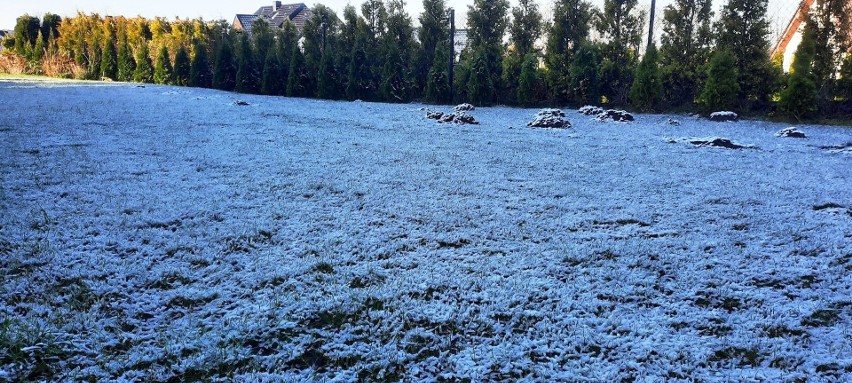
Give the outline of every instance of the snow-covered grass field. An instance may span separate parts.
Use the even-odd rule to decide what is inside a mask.
[[[852,381],[852,129],[801,125],[808,139],[780,138],[774,134],[787,125],[756,121],[716,123],[685,116],[641,115],[632,123],[604,123],[565,109],[573,129],[527,129],[535,109],[483,108],[470,112],[482,125],[442,125],[426,119],[421,105],[394,105],[261,97],[190,88],[0,79],[0,381],[41,380],[51,381],[440,382],[829,382]],[[691,145],[686,138],[720,136],[754,148],[735,150]]]

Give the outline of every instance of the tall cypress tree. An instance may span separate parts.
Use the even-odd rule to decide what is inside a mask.
[[[452,96],[449,85],[449,59],[450,51],[448,42],[436,45],[433,62],[429,71],[425,95],[425,101],[433,103],[448,103],[452,101]]]
[[[836,80],[837,69],[841,66],[844,52],[848,52],[852,42],[852,3],[847,0],[821,0],[814,3],[808,22],[809,28],[813,29],[812,33],[814,41],[813,64],[812,72],[814,81],[818,91],[820,104],[826,106],[835,96],[834,87]]]
[[[628,100],[628,95],[632,82],[637,59],[637,55],[642,39],[642,30],[644,23],[644,12],[636,12],[637,0],[605,0],[602,12],[598,13],[595,23],[597,31],[602,35],[604,42],[602,52],[601,78],[602,92],[609,102],[618,105],[624,105]]]
[[[695,101],[699,93],[700,80],[703,76],[702,72],[709,61],[713,37],[711,22],[712,18],[712,0],[675,0],[673,4],[666,7],[663,13],[661,44],[659,55],[665,91],[665,99],[669,105],[677,106],[690,105]]]
[[[600,75],[599,71],[600,63],[597,46],[587,41],[582,43],[574,56],[570,70],[570,82],[568,88],[571,100],[584,105],[597,105],[601,103],[600,82]]]
[[[273,48],[274,42],[274,33],[266,20],[262,18],[257,18],[252,22],[251,45],[253,47],[256,65],[263,65],[269,52]],[[261,67],[258,72],[263,69]]]
[[[373,60],[369,60],[372,38],[366,20],[360,17],[357,21],[354,43],[351,55],[351,59],[348,70],[348,79],[346,91],[346,95],[349,100],[370,100],[374,99],[378,88],[373,69]]]
[[[656,111],[663,97],[663,85],[658,64],[658,54],[655,45],[651,43],[636,70],[635,79],[631,87],[629,96],[632,104],[641,111]]]
[[[136,66],[133,78],[135,82],[140,82],[149,83],[153,81],[153,73],[154,71],[149,52],[148,43],[146,40],[142,39],[139,44],[139,47],[136,58]]]
[[[282,78],[286,77],[283,72],[281,61],[283,56],[281,52],[283,49],[281,42],[283,35],[279,33],[274,44],[272,49],[267,54],[263,67],[261,86],[261,94],[268,95],[279,95],[283,93]]]
[[[56,38],[55,38],[52,30],[50,30],[47,39],[46,47],[48,55],[54,56],[58,54],[59,52],[59,47]]]
[[[45,44],[47,41],[49,36],[53,36],[54,40],[60,37],[59,28],[62,22],[62,19],[59,15],[51,13],[47,13],[42,16],[41,31],[42,35],[45,39]]]
[[[318,71],[317,82],[317,97],[325,99],[340,99],[342,95],[339,89],[340,81],[340,77],[335,66],[335,55],[334,44],[328,44],[323,51]]]
[[[174,63],[174,84],[180,86],[188,86],[191,68],[189,55],[186,49],[183,45],[180,45],[176,53]]]
[[[495,89],[493,82],[488,60],[488,54],[484,52],[484,48],[480,48],[474,52],[470,63],[467,89],[469,101],[478,105],[489,105],[493,102]]]
[[[234,90],[236,82],[236,74],[237,70],[233,55],[232,40],[230,36],[224,36],[220,42],[218,48],[214,66],[212,84],[213,88],[228,91]]]
[[[517,100],[520,105],[527,106],[532,106],[538,101],[536,95],[536,89],[539,80],[538,67],[538,56],[533,53],[528,53],[525,57],[522,64],[516,94]]]
[[[471,101],[485,105],[490,104],[497,100],[497,89],[502,77],[502,58],[503,52],[502,43],[508,23],[507,13],[509,8],[508,0],[475,0],[473,5],[468,7],[468,41],[472,54],[470,58],[471,77],[469,77],[468,90]],[[483,79],[483,70],[487,76],[487,80]]]
[[[718,31],[717,46],[729,50],[735,58],[738,77],[737,81],[740,85],[740,91],[738,95],[738,103],[745,109],[750,109],[752,105],[765,103],[772,92],[774,81],[770,80],[773,76],[772,66],[769,55],[769,23],[767,19],[767,8],[768,0],[730,0],[724,7],[717,27]]]
[[[592,15],[592,6],[589,2],[581,0],[555,0],[553,12],[553,21],[549,29],[546,44],[545,62],[547,69],[546,79],[552,94],[556,100],[563,101],[569,100],[572,93],[571,82],[571,70],[575,55],[580,47],[589,37]]]
[[[121,39],[117,56],[117,76],[119,81],[133,81],[133,77],[136,66],[130,47],[128,43],[126,34],[123,34]]]
[[[339,76],[340,85],[338,91],[343,98],[347,97],[346,92],[349,86],[348,85],[351,81],[349,77],[350,70],[354,49],[355,41],[357,38],[359,17],[356,8],[350,4],[347,4],[344,9],[341,29],[337,39],[337,45],[335,49],[335,69]]]
[[[279,58],[282,76],[279,80],[280,95],[287,95],[287,86],[289,81],[290,65],[293,53],[293,46],[298,47],[299,34],[292,22],[286,21],[284,26],[279,33],[278,44],[278,49],[281,56]]]
[[[699,99],[699,101],[703,104],[705,111],[735,110],[737,104],[737,96],[740,92],[740,86],[738,82],[738,76],[736,64],[736,58],[729,51],[721,50],[715,52],[711,58],[707,72],[707,79]]]
[[[817,51],[817,41],[818,27],[809,19],[802,36],[802,40],[797,49],[786,89],[782,91],[778,106],[780,110],[799,120],[809,117],[818,110],[818,91],[814,71],[814,58]]]
[[[388,13],[383,0],[366,0],[362,5],[362,13],[365,23],[367,35],[367,40],[364,46],[367,58],[380,58],[384,56],[382,46],[387,30],[387,23]],[[377,99],[380,85],[381,75],[383,68],[382,60],[378,59],[371,59],[366,62],[367,68],[364,69],[369,71],[369,75],[364,78],[373,83],[368,85],[374,89],[373,94]]]
[[[31,56],[31,61],[37,63],[41,62],[42,58],[44,57],[45,51],[45,45],[44,40],[42,36],[40,31],[37,37],[36,42],[33,48]]]
[[[28,57],[28,53],[31,53],[41,30],[41,24],[38,18],[27,15],[24,15],[17,18],[13,34],[15,42],[15,53],[21,56]]]
[[[292,45],[291,62],[290,60],[287,88],[287,97],[308,97],[312,95],[312,89],[310,86],[310,81],[307,69],[304,56],[298,44]]]
[[[85,41],[82,35],[77,37],[73,53],[75,62],[78,67],[88,70],[89,63],[88,46]],[[17,45],[17,38],[16,43]]]
[[[189,86],[195,87],[206,88],[212,87],[212,79],[213,75],[211,70],[206,48],[202,44],[200,41],[196,41],[193,47],[193,52],[194,54],[190,66],[190,71]]]
[[[421,89],[428,87],[427,82],[431,80],[430,74],[432,65],[436,62],[435,56],[442,45],[448,40],[449,34],[449,26],[446,7],[445,0],[423,0],[423,11],[419,16],[420,27],[418,30],[418,38],[420,45],[417,51],[413,76],[416,82],[416,88]],[[430,102],[437,102],[433,98]],[[438,73],[444,73],[440,69]],[[449,60],[448,56],[445,60]],[[442,66],[446,64],[441,63]]]
[[[239,41],[237,45],[237,52],[236,56],[237,70],[235,79],[236,81],[234,90],[241,93],[255,93],[259,92],[259,73],[257,61],[251,42],[247,33],[241,33]]]
[[[382,56],[384,60],[380,92],[384,100],[392,102],[408,102],[413,95],[414,87],[411,76],[412,60],[415,49],[415,42],[413,38],[413,28],[411,19],[405,11],[403,0],[389,0],[388,5],[387,30],[384,41],[384,52]]]
[[[302,31],[303,35],[304,63],[306,70],[306,77],[302,78],[301,81],[311,96],[317,96],[317,83],[320,70],[324,46],[331,40],[337,29],[337,25],[339,21],[333,10],[326,6],[318,4],[312,10],[311,16],[305,23]]]
[[[90,65],[88,74],[88,78],[95,80],[100,80],[102,76],[101,65],[103,52],[101,48],[103,44],[96,40],[94,40],[90,49]]]
[[[108,78],[114,80],[118,80],[118,61],[116,47],[116,42],[115,33],[112,26],[107,26],[107,33],[103,43],[103,55],[101,63],[101,70],[103,78]]]
[[[509,101],[520,96],[521,90],[519,89],[522,66],[526,61],[529,54],[534,53],[534,43],[541,36],[542,18],[537,5],[533,0],[519,0],[519,6],[512,9],[512,22],[509,28],[511,49],[504,60],[502,78],[507,92],[506,96]],[[531,89],[522,91],[524,97],[532,97]],[[518,97],[517,101],[527,105],[531,105],[531,99],[521,101]],[[529,87],[534,84],[524,84]],[[528,75],[534,75],[531,71]]]
[[[173,84],[174,80],[174,74],[167,47],[164,44],[160,49],[155,66],[154,73],[154,81],[158,84]]]

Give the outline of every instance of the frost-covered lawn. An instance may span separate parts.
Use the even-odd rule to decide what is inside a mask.
[[[565,109],[573,128],[558,131],[525,127],[536,110],[485,107],[470,112],[482,125],[442,125],[426,119],[420,105],[392,105],[246,96],[199,89],[88,83],[0,80],[0,380],[97,381],[486,381],[582,382],[731,381],[813,382],[852,381],[852,129],[801,125],[808,139],[774,137],[785,125],[753,121],[714,123],[684,116],[639,115],[633,123],[604,123]],[[720,136],[751,148],[737,150],[693,146],[689,138]]]

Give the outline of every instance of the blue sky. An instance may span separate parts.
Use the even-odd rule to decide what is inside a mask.
[[[100,0],[79,0],[73,1],[51,0],[31,1],[9,0],[0,0],[0,29],[13,29],[17,17],[26,13],[39,17],[46,12],[56,13],[62,16],[74,15],[78,10],[87,13],[98,13],[102,15],[113,15],[154,17],[160,16],[172,19],[176,17],[187,18],[203,17],[205,20],[224,19],[231,21],[236,13],[251,13],[263,5],[271,4],[271,0],[256,1],[252,0],[167,0],[132,0],[128,1]],[[769,14],[770,18],[782,18],[778,15],[788,13],[799,0],[770,0]],[[361,0],[325,0],[320,3],[332,7],[340,14],[345,5],[350,3],[360,8]],[[457,18],[461,19],[468,5],[473,3],[473,0],[447,0],[448,5],[457,8]],[[406,8],[415,20],[422,10],[422,0],[409,0]],[[553,0],[539,0],[540,6],[547,16]],[[657,0],[658,10],[672,1],[670,0]],[[640,7],[650,8],[650,0],[639,0]],[[714,0],[715,6],[719,7],[727,1],[724,0]],[[602,4],[604,0],[591,0],[595,4]],[[316,1],[305,1],[310,7]],[[509,0],[513,6],[518,0]],[[298,1],[283,0],[284,3]],[[776,24],[781,24],[776,20]]]

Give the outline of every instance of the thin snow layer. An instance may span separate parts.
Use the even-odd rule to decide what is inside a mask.
[[[235,95],[202,89],[0,81],[0,310],[0,380],[17,380],[32,372],[50,381],[160,381],[195,378],[208,381],[537,381],[617,382],[622,381],[852,381],[852,156],[827,149],[852,142],[849,128],[808,126],[809,141],[776,138],[779,124],[750,121],[719,125],[687,118],[675,129],[664,122],[675,116],[641,115],[629,126],[579,120],[571,131],[525,129],[530,109],[477,108],[479,126],[435,125],[416,106],[336,102],[240,95],[250,106],[234,106]],[[758,145],[762,150],[718,150],[666,143],[668,136],[721,136]]]

